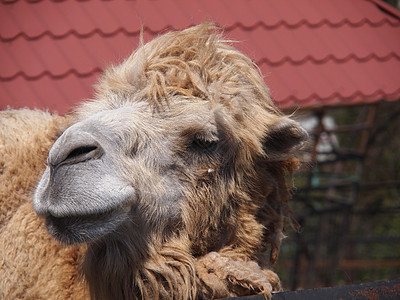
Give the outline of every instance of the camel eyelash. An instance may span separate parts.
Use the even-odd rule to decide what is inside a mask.
[[[213,152],[217,149],[218,144],[217,141],[211,140],[207,140],[203,138],[194,138],[190,144],[189,146],[189,150],[199,152],[204,152],[208,153]]]
[[[216,133],[210,130],[204,130],[201,128],[190,128],[181,133],[182,140],[186,145],[186,151],[202,154],[202,153],[206,154],[210,154],[216,151],[218,147],[219,140]]]

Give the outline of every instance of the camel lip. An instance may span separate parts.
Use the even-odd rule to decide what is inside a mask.
[[[127,217],[122,214],[111,210],[110,212],[81,216],[56,217],[52,215],[48,215],[46,218],[46,226],[49,233],[54,237],[61,242],[69,245],[90,242],[109,234],[113,232]]]

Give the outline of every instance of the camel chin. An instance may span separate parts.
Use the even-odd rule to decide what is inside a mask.
[[[68,244],[74,244],[92,241],[107,235],[114,231],[118,226],[121,223],[128,218],[123,214],[116,212],[107,213],[85,216],[57,217],[51,216],[46,217],[46,226],[50,234],[63,243]]]

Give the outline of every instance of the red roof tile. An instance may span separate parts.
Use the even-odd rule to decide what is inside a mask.
[[[101,1],[82,0],[26,1],[2,1],[0,8],[0,110],[8,106],[46,108],[64,113],[82,99],[92,97],[92,85],[103,68],[108,65],[118,63],[137,47],[141,26],[143,26],[145,42],[170,29],[182,29],[206,20],[214,21],[223,28],[227,37],[240,42],[234,45],[252,58],[260,67],[276,103],[283,108],[294,106],[305,107],[331,105],[346,105],[383,100],[396,100],[400,98],[400,12],[379,0],[301,0],[274,1],[270,0],[147,0],[125,1],[121,0]]]

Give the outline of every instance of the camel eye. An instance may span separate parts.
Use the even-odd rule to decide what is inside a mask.
[[[217,142],[215,141],[211,141],[200,138],[195,138],[192,142],[189,147],[189,150],[198,152],[202,153],[206,153],[213,152],[216,150],[217,146]]]

